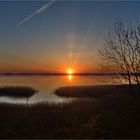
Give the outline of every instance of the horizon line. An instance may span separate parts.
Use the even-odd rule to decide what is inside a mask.
[[[55,76],[59,75],[57,76],[62,75],[78,75],[76,76],[80,75],[78,76],[83,75],[87,76],[90,75],[88,76],[92,75],[90,76],[94,75],[92,76],[96,75],[94,76],[99,75],[108,75],[112,76],[115,75],[113,76],[118,75],[127,75],[127,73],[122,73],[122,74],[115,72],[82,72],[70,74],[63,72],[0,72],[0,75],[6,75],[11,76],[9,75],[13,76],[11,75],[15,76],[13,75],[21,75],[25,76],[23,75],[27,76],[25,75],[41,76]],[[136,74],[140,75],[140,72],[136,73],[129,73],[132,75]]]

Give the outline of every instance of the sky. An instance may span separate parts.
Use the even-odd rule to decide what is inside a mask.
[[[23,1],[0,1],[0,72],[64,72],[67,68],[71,67],[77,72],[97,72],[100,61],[98,54],[98,50],[104,46],[104,42],[105,36],[108,32],[109,28],[118,18],[124,21],[136,21],[140,19],[140,1],[87,1],[82,0],[73,1],[65,0],[35,1]]]

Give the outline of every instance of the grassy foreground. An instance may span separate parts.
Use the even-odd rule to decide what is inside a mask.
[[[0,104],[0,138],[140,138],[140,104],[139,100],[140,98],[139,94],[135,99],[129,94],[124,91],[128,91],[128,88],[123,86],[115,87],[110,86],[104,87],[97,86],[96,89],[103,88],[108,88],[109,93],[113,93],[108,95],[108,92],[101,94],[97,96],[95,91],[95,98],[80,98],[73,102],[65,104],[53,104],[41,103],[29,105],[29,104],[25,105],[19,104],[21,105],[11,104]],[[75,89],[73,89],[73,94],[78,94],[76,87],[70,87]],[[134,90],[139,91],[135,86]],[[121,91],[121,93],[118,92]]]

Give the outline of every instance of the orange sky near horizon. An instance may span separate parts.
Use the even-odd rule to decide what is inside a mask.
[[[19,63],[15,62],[17,63],[9,63],[11,64],[6,63],[5,65],[3,64],[1,64],[1,67],[0,72],[57,72],[64,73],[68,70],[66,69],[73,69],[75,73],[92,72],[98,72],[98,64],[91,64],[91,67],[89,67],[89,64],[87,64],[82,61],[80,63],[76,63],[74,66],[74,64],[62,63],[62,61],[60,62],[53,62],[53,66],[51,62],[50,65],[44,62],[40,63],[32,63],[32,66],[31,64],[27,62],[28,63],[23,63],[21,66],[21,62]]]
[[[89,50],[85,47],[81,49],[80,46],[76,45],[75,46],[73,42],[73,48],[68,45],[64,47],[63,47],[57,51],[53,49],[53,47],[48,50],[49,49],[41,49],[40,47],[40,51],[36,52],[37,51],[29,48],[28,47],[27,53],[25,52],[24,51],[24,48],[20,49],[20,47],[18,50],[19,52],[23,52],[22,54],[18,53],[17,54],[17,50],[12,50],[8,55],[1,55],[0,58],[0,72],[57,72],[64,73],[69,68],[73,68],[76,73],[89,72],[98,72],[99,62],[98,55],[97,57],[97,52],[91,49],[89,49]],[[63,44],[61,45],[56,43],[55,45],[60,46],[64,45]],[[7,54],[8,51],[6,49],[5,54]]]

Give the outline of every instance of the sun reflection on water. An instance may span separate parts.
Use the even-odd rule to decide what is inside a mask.
[[[73,75],[69,74],[67,77],[69,81],[70,83],[74,77]]]

